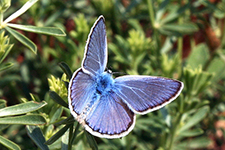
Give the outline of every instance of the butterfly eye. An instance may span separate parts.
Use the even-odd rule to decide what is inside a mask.
[[[111,70],[108,69],[107,72],[109,74],[113,74]]]

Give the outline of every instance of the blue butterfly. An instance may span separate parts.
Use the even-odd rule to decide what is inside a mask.
[[[136,118],[136,114],[145,114],[158,109],[164,106],[177,98],[183,88],[183,83],[179,81],[167,78],[150,76],[132,75],[126,75],[113,79],[111,71],[105,71],[107,60],[107,42],[105,22],[103,16],[100,16],[96,21],[90,31],[85,49],[84,57],[82,63],[82,67],[76,70],[70,81],[68,89],[68,96],[69,106],[71,113],[80,124],[90,133],[95,136],[103,138],[120,138],[127,135],[134,127]]]

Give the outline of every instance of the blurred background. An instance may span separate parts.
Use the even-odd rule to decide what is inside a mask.
[[[37,47],[37,54],[35,54],[17,40],[8,32],[3,33],[10,39],[10,44],[14,44],[8,56],[4,59],[3,63],[13,63],[12,67],[6,70],[0,71],[0,99],[7,102],[0,108],[21,104],[35,99],[38,103],[43,100],[48,104],[35,113],[41,114],[46,119],[46,123],[39,126],[46,141],[64,126],[56,126],[52,123],[70,116],[69,110],[55,103],[49,96],[49,90],[54,91],[67,103],[67,91],[63,81],[70,81],[58,64],[64,61],[73,72],[80,67],[88,34],[95,20],[101,15],[105,16],[109,54],[107,67],[114,72],[118,72],[127,74],[161,76],[181,80],[184,84],[184,89],[178,99],[164,108],[143,116],[138,115],[135,128],[129,135],[121,139],[110,140],[94,138],[99,149],[199,149],[225,149],[225,55],[225,26],[224,22],[225,14],[225,0],[152,0],[61,0],[39,0],[25,13],[9,23],[45,27],[58,27],[65,32],[67,36],[53,36],[17,30],[33,42]],[[14,142],[22,149],[38,149],[38,146],[28,134],[24,124],[13,124],[1,130],[0,135]],[[91,145],[82,128],[80,128],[78,136],[73,143],[73,148],[94,149]],[[4,19],[24,5],[28,0],[13,0],[10,7],[4,14]],[[50,149],[62,149],[62,136],[56,142],[49,146]],[[51,122],[55,112],[60,109],[60,112],[55,120]],[[0,29],[2,34],[4,29]]]

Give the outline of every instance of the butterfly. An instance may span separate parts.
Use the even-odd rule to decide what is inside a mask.
[[[125,136],[135,127],[136,114],[140,114],[142,115],[151,112],[160,108],[171,102],[178,97],[183,88],[183,83],[179,81],[161,77],[138,75],[126,75],[113,79],[111,71],[105,71],[107,63],[107,42],[105,20],[103,16],[100,16],[95,22],[89,34],[85,48],[84,58],[83,58],[81,67],[75,71],[69,83],[68,90],[68,100],[70,111],[76,120],[90,133],[95,136],[103,138],[120,138]]]

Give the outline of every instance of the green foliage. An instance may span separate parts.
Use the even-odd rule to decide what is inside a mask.
[[[225,14],[224,7],[224,0],[216,3],[209,1],[184,1],[180,2],[174,1],[149,0],[119,1],[115,0],[75,1],[69,0],[65,3],[61,1],[53,0],[37,1],[39,0],[19,1],[1,0],[0,5],[0,129],[0,144],[4,146],[2,149],[101,149],[157,149],[161,150],[182,149],[214,149],[223,145],[214,145],[218,141],[225,142],[217,134],[219,129],[215,125],[219,122],[224,120],[225,104],[225,87],[225,31],[223,21]],[[114,71],[127,74],[152,75],[163,76],[180,80],[184,83],[184,88],[181,94],[175,101],[159,110],[142,116],[137,114],[136,125],[131,133],[124,138],[111,140],[94,137],[82,128],[79,123],[75,121],[68,108],[67,91],[68,84],[73,72],[80,67],[83,59],[85,45],[90,28],[100,14],[104,15],[106,24],[109,53],[108,60],[108,67]],[[221,133],[224,138],[225,135],[222,129]],[[32,50],[27,52],[26,48]]]
[[[4,12],[10,5],[10,0],[6,1],[6,0],[0,3],[2,3],[0,10],[2,10],[0,14],[0,29],[4,29],[4,28],[13,36],[19,41],[26,46],[36,54],[37,50],[37,48],[35,44],[25,36],[22,34],[13,29],[10,28],[10,27],[19,29],[32,32],[45,34],[59,36],[65,36],[65,34],[61,29],[57,28],[45,27],[41,27],[29,26],[13,24],[7,23],[18,17],[27,11],[31,6],[35,4],[38,0],[30,0],[24,4],[21,8],[6,19],[4,20],[6,21],[1,20],[3,19]]]
[[[4,63],[2,64],[3,61],[6,57],[10,51],[12,49],[13,45],[9,43],[9,39],[6,35],[5,37],[5,33],[4,31],[0,31],[0,71],[3,71],[8,69],[14,65],[10,62],[8,63]]]

